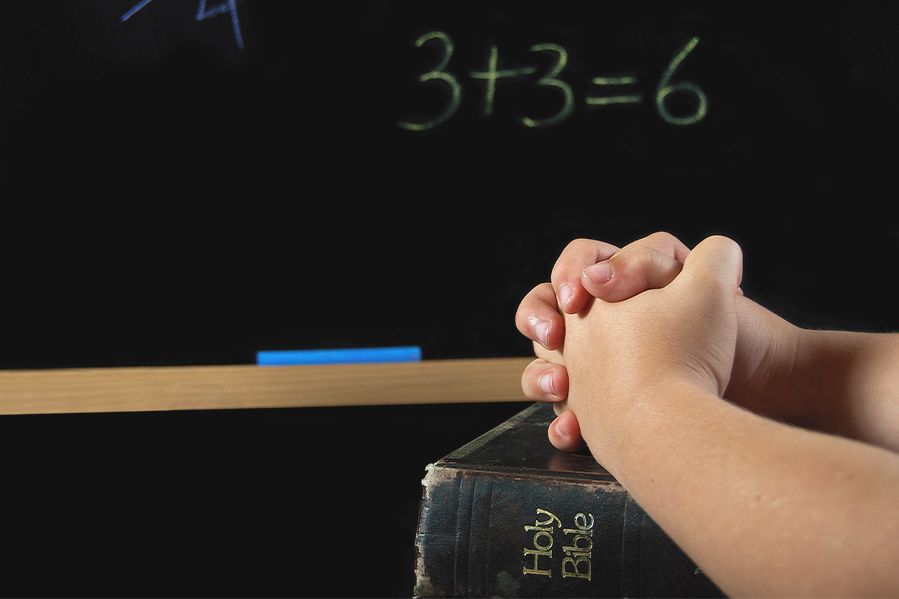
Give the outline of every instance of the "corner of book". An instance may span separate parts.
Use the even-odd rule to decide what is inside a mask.
[[[440,484],[452,479],[457,476],[456,468],[446,466],[442,464],[429,463],[425,467],[425,474],[421,482],[422,488],[422,500],[427,500],[431,498],[430,491]]]
[[[412,593],[414,598],[427,597],[439,597],[453,594],[447,585],[452,583],[446,579],[445,572],[439,572],[445,575],[436,579],[432,576],[435,565],[444,563],[451,558],[455,548],[453,533],[455,527],[444,528],[444,524],[451,519],[455,520],[454,502],[449,501],[457,492],[455,481],[460,474],[456,468],[430,463],[425,468],[425,475],[422,481],[422,495],[419,507],[419,514],[415,548],[415,586]]]
[[[533,405],[425,468],[415,543],[415,580],[413,597],[632,596],[714,597],[722,595],[613,478],[589,454],[581,455],[556,451],[546,439],[546,428],[554,416],[551,407]]]

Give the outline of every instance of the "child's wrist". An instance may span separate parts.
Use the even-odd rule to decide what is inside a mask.
[[[607,396],[603,411],[589,421],[591,425],[581,427],[584,439],[597,461],[617,477],[628,471],[628,464],[639,464],[641,453],[651,450],[651,446],[663,435],[671,434],[673,427],[678,427],[685,413],[701,413],[711,402],[724,402],[710,387],[710,383],[701,381],[692,376],[670,375],[645,381],[638,389],[630,389],[626,396],[611,401]]]

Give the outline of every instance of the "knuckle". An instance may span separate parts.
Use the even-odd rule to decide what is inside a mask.
[[[594,242],[585,238],[577,238],[568,243],[557,259],[553,266],[551,273],[551,281],[555,284],[560,278],[572,274],[569,272],[573,269],[572,263],[574,258],[584,253]]]
[[[521,387],[527,397],[533,398],[536,392],[536,372],[542,360],[535,359],[524,368],[521,377]]]
[[[543,285],[549,285],[545,283],[536,286],[529,290],[519,303],[518,312],[522,312],[531,308],[535,301],[538,301]]]
[[[526,335],[528,330],[528,321],[525,312],[525,299],[520,304],[516,312],[515,317],[515,325],[519,332]]]
[[[632,246],[626,250],[618,253],[610,259],[616,273],[623,276],[632,277],[643,272],[652,265],[653,258],[652,251],[648,248],[644,246]]]
[[[713,245],[716,250],[726,252],[734,253],[738,252],[742,253],[742,250],[739,244],[733,239],[723,235],[712,235],[703,241]]]
[[[550,274],[550,280],[553,285],[557,284],[559,279],[562,275],[563,265],[562,259],[560,257],[554,264]]]
[[[591,240],[586,238],[581,237],[574,239],[568,243],[563,251],[566,251],[578,248],[578,247],[591,244],[592,242]]]
[[[644,240],[648,246],[670,257],[675,258],[688,254],[689,250],[685,244],[673,234],[667,231],[659,231],[648,236]]]
[[[680,242],[678,238],[671,233],[667,231],[658,231],[649,235],[647,239],[666,245],[672,245]]]

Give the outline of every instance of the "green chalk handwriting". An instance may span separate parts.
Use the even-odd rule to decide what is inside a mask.
[[[619,104],[637,104],[642,103],[642,94],[631,94],[629,95],[595,96],[588,96],[584,99],[587,106],[605,106]],[[637,77],[628,75],[621,76],[609,76],[593,77],[592,82],[595,86],[602,87],[621,87],[637,84]]]
[[[683,61],[695,48],[699,42],[699,38],[694,36],[678,53],[669,64],[663,74],[656,92],[656,103],[660,116],[668,123],[674,125],[692,125],[702,120],[707,115],[708,103],[706,95],[695,83],[687,81],[672,85],[671,80]],[[685,116],[674,116],[669,112],[665,103],[666,98],[673,93],[686,93],[693,94],[696,98],[697,106],[692,114]]]
[[[574,95],[571,86],[557,78],[567,65],[568,53],[561,45],[549,43],[531,45],[530,51],[535,52],[554,52],[557,56],[556,62],[549,72],[538,80],[534,85],[554,87],[561,90],[563,99],[562,108],[552,116],[542,119],[535,119],[526,116],[521,118],[521,122],[524,126],[533,128],[554,126],[566,120],[572,113],[574,109]]]
[[[550,67],[537,78],[528,78],[538,73],[538,67],[500,68],[499,47],[495,43],[488,46],[486,66],[481,70],[468,71],[468,79],[483,85],[483,99],[479,112],[482,117],[491,117],[495,112],[498,81],[524,79],[525,83],[509,91],[514,94],[522,88],[553,88],[560,95],[560,108],[554,113],[544,118],[522,115],[515,117],[519,124],[530,129],[554,127],[571,118],[575,110],[575,92],[570,82],[561,78],[569,63],[569,50],[558,44],[546,42],[530,45],[529,52],[552,54],[554,59]],[[672,81],[683,63],[699,44],[699,36],[693,36],[678,51],[665,68],[655,89],[655,107],[661,119],[667,123],[678,127],[698,124],[707,116],[709,101],[704,91],[693,81]],[[417,81],[423,84],[438,82],[446,87],[447,99],[443,110],[428,120],[405,120],[398,123],[399,128],[414,132],[422,132],[435,129],[451,118],[460,108],[463,95],[463,86],[458,77],[447,71],[454,49],[453,40],[444,31],[431,31],[415,39],[414,45],[419,48],[432,41],[440,43],[441,53],[435,68],[418,76]],[[599,89],[583,96],[586,108],[596,108],[643,104],[643,95],[637,87],[639,83],[637,76],[632,74],[598,75],[590,78],[590,84]],[[673,94],[693,95],[695,106],[689,114],[673,114],[667,103]]]
[[[452,57],[454,47],[451,38],[445,33],[441,31],[434,31],[423,34],[415,42],[415,46],[420,48],[426,43],[432,40],[436,40],[442,44],[442,55],[435,68],[419,76],[418,81],[422,83],[428,83],[432,81],[441,82],[447,86],[449,95],[447,103],[444,109],[429,121],[417,122],[402,121],[397,125],[404,129],[417,132],[430,130],[440,125],[453,116],[458,109],[461,101],[462,89],[457,79],[445,71]]]
[[[497,80],[507,78],[516,78],[533,73],[536,70],[532,68],[512,69],[508,69],[498,70],[498,47],[491,44],[488,59],[487,69],[484,71],[472,71],[469,75],[472,79],[485,81],[485,89],[484,102],[481,113],[483,117],[492,115],[495,101],[496,86]]]

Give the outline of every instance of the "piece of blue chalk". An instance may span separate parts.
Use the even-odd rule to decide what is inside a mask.
[[[340,349],[292,350],[261,351],[257,352],[257,365],[264,366],[319,365],[330,364],[371,363],[404,362],[421,361],[421,347],[415,346],[404,346],[402,347],[383,347]]]

